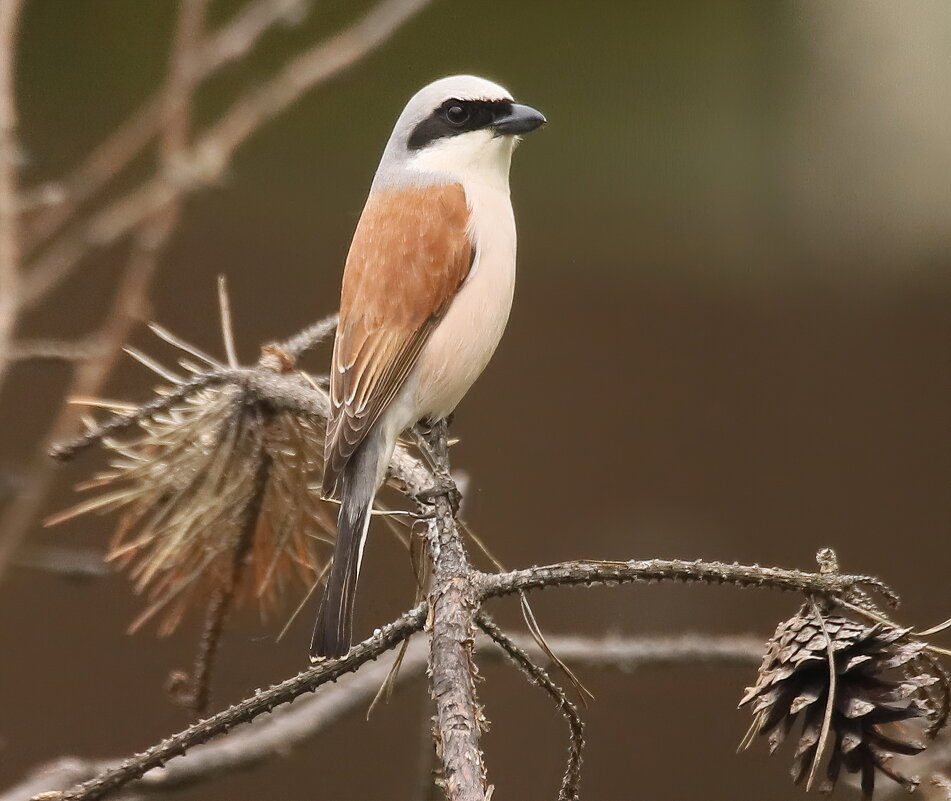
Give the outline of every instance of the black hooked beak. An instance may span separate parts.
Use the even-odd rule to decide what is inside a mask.
[[[497,135],[517,135],[531,132],[547,122],[546,118],[541,112],[527,105],[512,103],[509,112],[493,121],[492,126]]]

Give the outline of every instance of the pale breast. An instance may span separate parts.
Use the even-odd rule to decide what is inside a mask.
[[[514,290],[516,254],[516,232],[509,192],[495,185],[471,184],[465,188],[470,214],[471,236],[476,245],[476,255],[469,275],[421,353],[411,383],[420,417],[442,418],[450,414],[485,368],[498,346],[510,313]]]

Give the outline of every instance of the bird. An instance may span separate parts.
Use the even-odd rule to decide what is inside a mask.
[[[343,657],[351,648],[355,594],[375,496],[382,484],[399,435],[418,423],[446,420],[489,362],[500,341],[511,310],[515,283],[516,229],[509,188],[510,163],[518,139],[548,121],[537,109],[515,102],[510,92],[494,82],[468,74],[437,79],[414,94],[399,115],[382,155],[346,259],[330,375],[330,407],[324,451],[323,497],[339,502],[336,543],[311,643],[312,660]]]

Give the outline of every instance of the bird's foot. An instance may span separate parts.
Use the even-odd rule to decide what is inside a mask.
[[[451,413],[446,419],[433,419],[425,418],[420,420],[413,426],[412,431],[417,446],[424,458],[434,470],[443,469],[448,457],[444,450],[449,444],[448,429],[455,413]]]
[[[452,412],[444,418],[423,418],[417,421],[415,428],[418,436],[425,438],[431,437],[441,425],[445,425],[447,433],[455,417],[455,412]]]
[[[429,506],[435,506],[438,499],[443,496],[448,500],[453,516],[457,516],[462,500],[462,496],[453,478],[447,473],[440,471],[434,475],[434,484],[416,494],[416,500],[422,504]]]

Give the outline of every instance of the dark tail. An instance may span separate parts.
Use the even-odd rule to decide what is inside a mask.
[[[352,638],[352,626],[358,575],[372,508],[372,496],[366,500],[350,498],[345,492],[338,517],[338,529],[332,564],[315,625],[310,651],[312,659],[341,657],[349,651]]]

